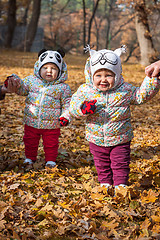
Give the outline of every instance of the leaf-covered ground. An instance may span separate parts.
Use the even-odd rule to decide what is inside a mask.
[[[119,239],[160,239],[160,121],[160,96],[159,92],[154,99],[144,105],[132,107],[132,122],[135,136],[132,142],[131,149],[131,157],[129,186],[125,189],[120,189],[115,196],[112,188],[107,194],[105,188],[99,187],[97,176],[92,157],[89,151],[88,143],[85,139],[84,126],[83,121],[75,120],[72,125],[61,130],[59,153],[57,161],[57,167],[54,169],[46,169],[44,165],[44,153],[41,141],[39,149],[38,158],[33,169],[26,169],[23,164],[24,156],[23,133],[23,125],[22,123],[25,98],[11,94],[7,94],[6,99],[0,102],[1,111],[0,120],[0,239],[5,240],[35,240],[48,240],[91,239],[96,240]],[[21,53],[8,51],[0,53],[0,82],[2,83],[9,74],[14,73],[18,74],[22,78],[33,73],[33,66],[37,56],[35,53]],[[68,65],[69,77],[68,83],[73,93],[84,81],[84,77],[83,73],[86,56],[66,56],[66,61]],[[144,77],[144,68],[136,64],[123,65],[123,75],[127,81],[139,86]]]

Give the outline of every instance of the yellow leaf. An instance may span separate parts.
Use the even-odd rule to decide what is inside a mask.
[[[158,199],[158,195],[160,194],[154,192],[151,188],[148,192],[149,193],[145,196],[142,195],[141,197],[142,203],[149,203],[149,202],[153,203]]]
[[[49,224],[49,221],[46,219],[45,219],[39,223],[38,226],[45,226]]]
[[[147,228],[151,225],[151,221],[148,219],[146,219],[141,225],[141,229],[144,230],[148,229],[147,230],[149,229]]]
[[[160,224],[156,225],[154,225],[152,231],[155,233],[160,233]]]
[[[78,149],[73,149],[72,151],[74,154],[77,150]]]
[[[3,224],[7,223],[5,220],[1,220],[0,223],[0,231],[2,231],[5,227],[5,225]]]
[[[62,206],[63,208],[71,210],[70,209],[70,205],[69,205],[65,202],[60,203],[62,202],[58,202],[58,205]]]
[[[0,210],[1,210],[8,205],[3,201],[0,201]]]
[[[53,209],[53,205],[49,205],[49,203],[47,203],[46,206],[45,206],[39,211],[51,211]]]
[[[160,216],[156,216],[154,215],[152,216],[151,217],[154,222],[160,223]]]
[[[119,226],[119,224],[117,221],[116,223],[114,219],[113,221],[109,222],[106,221],[102,222],[102,226],[103,226],[110,229],[114,229]]]
[[[85,178],[87,181],[90,177],[90,174],[84,174],[83,173],[82,178]]]
[[[94,201],[95,200],[100,200],[100,201],[104,199],[104,195],[103,194],[93,193],[92,192],[91,197]]]
[[[46,199],[44,200],[48,199],[48,195],[49,196],[47,193],[46,195],[42,195],[43,199]]]
[[[43,201],[39,198],[38,198],[35,204],[36,207],[40,207],[43,203]]]
[[[90,182],[86,182],[88,183],[83,183],[84,188],[88,191],[91,191],[92,189]]]

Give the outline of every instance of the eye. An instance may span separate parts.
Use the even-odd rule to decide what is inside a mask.
[[[46,67],[42,66],[41,70],[46,70]]]

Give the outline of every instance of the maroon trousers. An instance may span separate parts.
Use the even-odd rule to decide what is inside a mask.
[[[129,176],[130,167],[129,169],[130,159],[130,142],[114,146],[108,147],[104,147],[95,145],[95,144],[90,142],[89,144],[91,153],[93,154],[95,164],[98,176],[98,179],[100,183],[108,183],[108,184],[116,186],[116,185],[123,184],[127,185],[127,184]]]
[[[42,137],[45,155],[45,161],[54,161],[55,163],[58,153],[58,147],[59,141],[58,141],[60,133],[60,129],[37,129],[29,126],[25,124],[24,131],[24,136],[23,138],[25,146],[25,152],[26,158],[28,158],[32,160],[32,161],[36,161],[37,157],[38,148],[40,139]]]

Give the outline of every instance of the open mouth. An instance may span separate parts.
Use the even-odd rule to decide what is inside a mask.
[[[108,87],[109,85],[107,83],[103,84],[105,83],[101,83],[100,86],[103,87]]]

